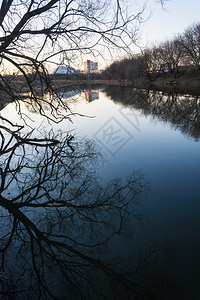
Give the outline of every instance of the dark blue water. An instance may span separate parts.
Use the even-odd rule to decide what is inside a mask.
[[[72,110],[82,115],[71,116],[72,123],[66,120],[58,124],[53,124],[52,132],[57,133],[60,129],[64,137],[69,131],[75,136],[72,145],[75,149],[81,145],[80,138],[92,140],[96,147],[103,155],[102,159],[92,167],[99,177],[99,181],[103,186],[114,178],[123,178],[135,172],[141,175],[147,187],[145,195],[134,206],[132,213],[140,216],[140,220],[130,214],[128,225],[129,229],[125,234],[126,238],[117,235],[110,239],[108,250],[110,256],[125,258],[132,257],[131,264],[135,263],[141,253],[153,253],[155,257],[149,265],[145,265],[142,276],[155,275],[167,283],[167,288],[159,299],[199,299],[200,265],[200,132],[200,104],[199,97],[195,96],[149,92],[135,90],[131,87],[119,87],[115,86],[102,89],[94,88],[86,91],[62,94],[63,100],[67,102]],[[81,215],[78,210],[71,217],[68,211],[61,210],[52,211],[39,208],[35,204],[34,209],[27,208],[26,214],[38,227],[57,234],[60,229],[62,238],[66,235],[81,243],[86,241],[91,242],[90,234]],[[4,192],[4,196],[10,197],[17,192],[15,184],[23,186],[24,180],[33,172],[36,179],[43,162],[38,163],[39,153],[37,149],[31,148],[24,155],[26,161],[22,168],[18,168],[16,173],[19,179],[11,185],[12,189]],[[23,104],[24,115],[35,129],[34,133],[36,137],[49,132],[49,124],[45,122],[41,116],[33,113]],[[64,282],[59,284],[62,277],[58,271],[59,276],[54,283],[55,287],[50,287],[62,299],[68,299],[69,294]],[[22,122],[11,103],[1,112],[4,117],[10,116],[17,122]],[[107,229],[96,223],[94,233],[90,233],[94,240],[107,233]],[[27,250],[30,243],[26,241],[28,234],[20,240],[20,234],[27,232],[16,228],[18,243],[26,242]],[[89,167],[87,159],[80,175],[80,181]],[[63,177],[50,195],[57,198],[57,189],[62,182]],[[19,172],[31,162],[31,166],[28,170],[28,175]],[[9,229],[3,230],[11,225],[6,225],[2,230],[2,236],[8,236]],[[14,163],[19,163],[20,150],[13,159]],[[30,249],[23,252],[21,258],[30,256]],[[71,156],[67,156],[66,165],[71,164]],[[92,294],[87,299],[100,299]],[[62,172],[64,162],[57,170]],[[117,222],[112,216],[113,225]],[[47,182],[45,188],[52,186]],[[55,180],[50,177],[52,185]],[[98,279],[94,279],[94,283],[98,283]],[[126,299],[120,295],[118,299]],[[153,299],[149,297],[137,299]],[[53,264],[51,257],[49,265]],[[12,217],[9,222],[12,226]],[[10,262],[15,260],[14,255]],[[75,263],[77,258],[72,257]],[[1,168],[5,166],[4,160]],[[84,195],[83,200],[88,198]]]
[[[140,170],[152,188],[138,209],[144,217],[144,224],[133,223],[135,233],[133,240],[128,242],[125,252],[139,245],[143,247],[155,240],[161,243],[170,243],[173,249],[168,262],[169,269],[168,274],[175,284],[175,296],[168,295],[167,299],[199,299],[198,284],[200,280],[200,260],[199,256],[200,250],[200,144],[199,140],[200,130],[200,106],[196,97],[176,95],[176,97],[160,93],[153,96],[141,93],[138,101],[138,93],[125,88],[119,88],[117,93],[115,87],[99,94],[99,98],[89,103],[82,102],[79,107],[81,112],[96,117],[92,119],[81,119],[75,120],[74,126],[86,136],[93,138],[100,146],[106,157],[105,163],[99,171],[103,182],[117,176],[125,176],[135,170]],[[123,253],[124,249],[119,243],[118,247]],[[110,141],[114,138],[113,143]]]

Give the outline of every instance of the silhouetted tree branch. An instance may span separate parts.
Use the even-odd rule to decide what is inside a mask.
[[[133,25],[136,29],[142,18],[143,8],[134,14],[130,11],[129,16],[125,11],[125,4],[121,1],[108,2],[104,1],[99,2],[53,0],[40,1],[34,0],[3,0],[0,10],[0,50],[1,66],[14,66],[16,74],[21,75],[21,81],[16,81],[16,76],[13,76],[11,81],[4,76],[0,76],[1,80],[1,84],[0,88],[7,94],[10,99],[15,100],[23,99],[21,93],[27,91],[26,97],[35,102],[42,97],[44,93],[49,93],[61,103],[63,103],[49,75],[45,65],[48,61],[56,63],[67,61],[70,65],[70,61],[80,59],[82,52],[99,51],[96,46],[113,46],[128,51],[130,44],[135,42],[136,37],[131,33]],[[68,107],[65,104],[64,108],[68,111]]]

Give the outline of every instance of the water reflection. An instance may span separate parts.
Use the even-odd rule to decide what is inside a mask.
[[[86,98],[88,102],[91,102],[95,100],[99,99],[99,90],[86,90],[85,93]]]
[[[6,299],[18,297],[49,299],[99,299],[103,298],[132,299],[173,299],[169,286],[172,279],[184,294],[187,285],[190,294],[193,288],[199,286],[193,282],[198,276],[197,272],[191,276],[192,284],[181,277],[179,271],[183,272],[182,261],[193,273],[193,265],[198,266],[198,260],[194,254],[198,242],[195,233],[191,228],[189,210],[198,198],[193,195],[197,188],[197,174],[192,163],[188,169],[188,157],[184,156],[183,160],[177,160],[177,156],[169,163],[171,156],[165,151],[163,156],[166,160],[163,165],[158,158],[158,153],[163,151],[161,146],[156,152],[150,148],[147,140],[149,154],[146,158],[140,143],[133,156],[127,157],[128,167],[134,169],[138,158],[137,153],[141,153],[142,169],[150,162],[153,166],[144,174],[149,174],[147,179],[143,179],[142,172],[135,172],[126,179],[115,179],[103,186],[95,171],[104,159],[95,144],[75,136],[70,132],[56,131],[50,126],[46,128],[46,136],[42,129],[37,131],[44,135],[34,138],[34,131],[18,125],[1,117],[0,134],[0,202],[1,206],[0,277],[0,295]],[[153,119],[165,122],[194,140],[199,141],[199,97],[175,95],[150,91],[137,91],[130,87],[115,87],[106,87],[106,94],[116,103],[128,108],[132,108]],[[40,114],[49,120],[61,121],[73,114],[68,106],[70,102],[82,102],[85,106],[85,111],[94,106],[86,102],[99,97],[100,88],[82,89],[80,98],[76,96],[80,90],[63,90],[58,103],[49,94],[37,99],[36,103],[28,99],[25,104],[30,113],[30,120]],[[149,234],[148,225],[145,226],[144,249],[139,249],[135,238],[139,226],[133,221],[143,219],[140,213],[140,204],[147,194],[149,199],[145,203],[146,210],[153,211],[153,219],[157,220],[155,232],[164,236],[162,224],[159,219],[163,218],[167,232],[174,231],[176,245],[180,244],[182,233],[186,238],[186,243],[175,252],[175,261],[181,267],[167,266],[170,260],[166,260],[166,253],[171,260],[172,254],[168,246],[163,247],[154,244],[148,247],[147,239],[155,236]],[[187,258],[183,252],[190,240],[187,235],[187,230],[194,233],[194,246]],[[156,180],[151,180],[153,197],[149,196],[149,187],[146,181],[157,172]],[[185,224],[186,219],[189,224],[176,232],[178,225]],[[20,103],[18,112],[27,114]],[[184,207],[184,200],[189,197],[189,205]],[[104,99],[103,105],[110,108],[108,101]],[[185,168],[180,169],[180,162],[184,166],[183,161],[187,163]],[[194,209],[197,215],[199,207],[197,203]],[[167,213],[170,209],[174,210],[174,215]],[[185,177],[188,170],[194,172]],[[188,192],[182,185],[190,187]],[[184,221],[179,223],[181,214]],[[111,116],[116,111],[111,109]],[[122,169],[120,160],[118,168]],[[130,154],[134,150],[130,146]],[[191,258],[196,261],[192,265]],[[100,101],[95,101],[98,107]],[[164,203],[164,208],[158,205]],[[130,123],[126,120],[126,127]],[[113,108],[116,106],[110,101]],[[194,155],[195,165],[197,160]],[[159,142],[163,138],[159,136]]]
[[[93,166],[101,162],[101,155],[92,142],[78,139],[75,145],[70,136],[63,132],[53,133],[51,137],[43,138],[31,138],[31,132],[22,137],[21,127],[13,124],[9,120],[3,119],[3,124],[0,128],[0,199],[1,229],[0,254],[1,260],[0,283],[0,295],[6,299],[27,297],[31,299],[88,299],[95,299],[115,297],[122,299],[126,298],[143,299],[162,294],[167,283],[161,280],[159,272],[160,253],[166,250],[154,245],[148,251],[138,256],[114,255],[112,242],[125,236],[131,236],[133,228],[129,226],[129,220],[142,218],[135,208],[149,191],[148,185],[140,173],[135,172],[125,180],[115,179],[102,187]]]
[[[155,119],[169,123],[173,129],[178,130],[189,137],[190,137],[196,141],[199,141],[200,137],[200,96],[183,95],[175,94],[168,94],[163,92],[159,92],[146,90],[136,90],[131,87],[125,87],[113,86],[108,87],[107,85],[106,91],[106,95],[112,99],[113,101],[121,104],[124,106],[136,109],[140,111],[144,115],[152,117]]]
[[[43,116],[47,119],[56,123],[62,122],[65,118],[71,121],[71,117],[75,115],[80,115],[75,111],[71,109],[70,104],[74,104],[78,102],[80,97],[88,102],[92,102],[99,99],[99,93],[105,90],[101,85],[93,86],[95,87],[90,87],[83,85],[82,88],[78,87],[64,87],[57,90],[54,94],[50,93],[46,93],[38,95],[35,98],[31,96],[31,94],[24,93],[22,99],[23,97],[23,103],[31,114],[38,114]],[[21,110],[21,100],[17,104],[21,115],[22,117],[24,113],[22,108]]]

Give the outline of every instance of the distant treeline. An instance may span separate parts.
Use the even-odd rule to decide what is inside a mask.
[[[185,73],[198,72],[200,69],[200,23],[196,23],[186,29],[184,33],[177,36],[173,39],[163,42],[156,46],[146,49],[139,54],[130,56],[118,61],[113,62],[105,71],[104,74],[106,78],[113,79],[122,79],[133,80],[138,77],[147,76],[151,80],[155,74],[160,75],[158,74],[169,72],[174,73],[175,77],[181,73]]]

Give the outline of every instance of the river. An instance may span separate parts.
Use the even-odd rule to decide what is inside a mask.
[[[94,149],[100,153],[101,159],[95,157],[91,163],[83,167],[82,172],[87,168],[97,176],[101,186],[105,185],[114,178],[125,178],[133,173],[141,183],[146,191],[136,199],[128,224],[129,228],[122,239],[120,235],[113,236],[109,242],[108,248],[112,257],[127,257],[144,253],[155,253],[154,258],[148,264],[143,267],[145,271],[142,275],[138,271],[139,277],[151,277],[150,284],[154,284],[153,278],[155,273],[163,284],[154,296],[142,294],[135,299],[198,299],[200,295],[199,289],[200,251],[200,183],[200,97],[189,95],[170,94],[159,92],[133,89],[133,87],[103,86],[98,86],[87,89],[61,92],[62,101],[66,103],[74,114],[70,114],[70,119],[64,120],[57,124],[44,121],[44,117],[34,112],[29,106],[22,103],[21,108],[24,114],[24,119],[16,112],[16,107],[13,103],[9,104],[1,111],[1,115],[5,118],[11,117],[12,121],[24,124],[24,120],[32,127],[36,128],[33,133],[34,137],[38,138],[45,133],[53,131],[55,136],[69,134],[73,137],[70,145],[75,154],[83,143],[92,143]],[[54,289],[61,299],[68,299],[66,289],[64,295],[59,292],[59,279]],[[76,228],[70,236],[83,242],[83,238]],[[95,183],[91,191],[88,184],[88,193],[94,196]],[[99,235],[107,232],[104,227],[97,230]],[[59,192],[52,186],[51,197]],[[47,186],[52,185],[54,180],[46,181]],[[29,202],[30,195],[21,201]],[[24,175],[23,180],[30,182],[29,178]],[[10,186],[12,192],[15,187],[14,182]],[[95,298],[93,294],[92,299],[101,299],[100,295]],[[10,189],[9,192],[4,191],[4,195],[10,195]],[[81,228],[80,220],[84,221],[84,217],[77,222]],[[29,160],[31,153],[30,148],[28,152]],[[57,180],[56,184],[61,184],[61,180]],[[125,297],[119,295],[119,300]],[[29,216],[30,212],[26,212],[26,216]],[[156,280],[157,288],[160,284]],[[14,158],[15,165],[18,160]],[[39,207],[39,212],[44,208]],[[159,252],[163,252],[162,258]],[[31,207],[34,212],[35,207]],[[91,240],[95,240],[94,235]],[[104,212],[106,217],[106,208]]]

